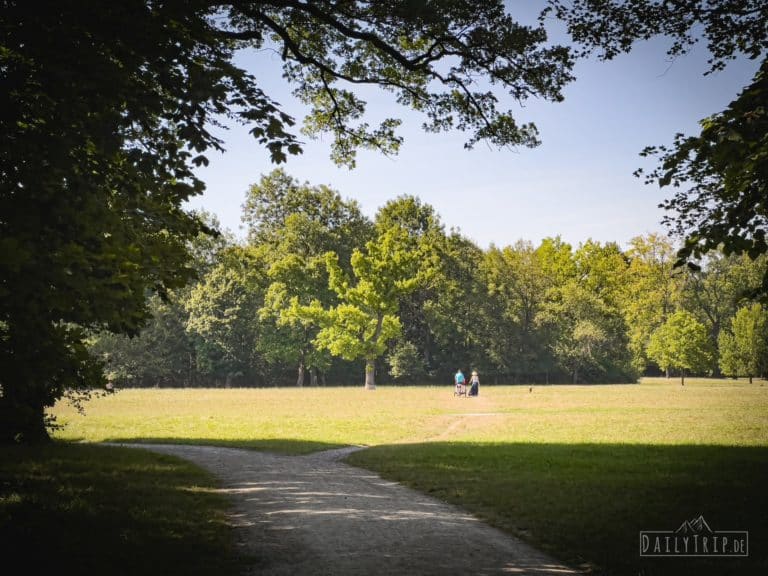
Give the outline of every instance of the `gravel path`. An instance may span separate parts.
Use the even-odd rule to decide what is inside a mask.
[[[141,444],[133,446],[182,457],[214,473],[233,504],[233,520],[238,528],[238,545],[243,553],[258,559],[248,573],[273,576],[314,575],[346,576],[351,575],[480,575],[503,574],[557,575],[577,573],[524,543],[485,524],[462,510],[381,478],[374,473],[344,464],[340,460],[356,448],[334,450],[303,456],[286,456],[247,450],[201,446]]]

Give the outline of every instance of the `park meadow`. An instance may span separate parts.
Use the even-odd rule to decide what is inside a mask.
[[[760,381],[688,379],[683,387],[678,380],[644,379],[637,385],[530,386],[482,386],[478,398],[455,397],[451,386],[381,387],[375,391],[352,388],[127,389],[86,403],[84,415],[63,401],[52,411],[60,427],[54,437],[71,447],[106,442],[148,442],[208,444],[298,454],[345,445],[366,446],[347,461],[466,509],[487,522],[528,541],[576,567],[598,574],[759,574],[768,569],[765,479],[768,475],[768,389]],[[750,535],[750,557],[729,559],[639,558],[638,535],[642,530],[671,530],[702,514],[713,530],[747,530]],[[216,491],[212,479],[181,480],[175,493],[188,494],[199,514],[200,499]],[[143,469],[169,471],[171,459],[148,454],[134,458],[160,459],[165,465],[149,464]],[[209,503],[211,519],[224,516],[227,504],[225,500]],[[101,448],[100,455],[114,450],[135,454],[143,451]],[[222,574],[221,559],[212,554],[213,561]],[[183,514],[184,504],[178,503],[176,514]]]

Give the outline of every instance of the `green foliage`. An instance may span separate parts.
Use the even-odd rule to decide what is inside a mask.
[[[552,12],[566,23],[569,33],[584,49],[582,56],[598,49],[600,59],[608,60],[631,49],[635,42],[662,35],[672,43],[666,54],[673,58],[689,52],[703,39],[711,56],[709,63],[712,71],[722,70],[739,52],[757,60],[768,48],[768,31],[765,26],[768,10],[761,0],[729,0],[725,2],[714,0],[689,0],[685,2],[670,2],[659,0],[549,0],[549,7],[544,11],[543,17]]]
[[[354,89],[356,84],[379,85],[391,93],[397,102],[425,114],[424,129],[435,132],[456,128],[470,133],[467,148],[483,140],[498,146],[536,146],[539,137],[534,124],[518,124],[510,111],[497,109],[504,96],[519,100],[534,96],[554,101],[562,100],[561,89],[570,79],[571,59],[567,48],[548,45],[544,26],[521,26],[505,13],[503,1],[486,0],[470,3],[382,3],[347,2],[342,9],[330,2],[292,3],[289,8],[273,2],[263,8],[236,6],[245,21],[230,37],[251,40],[259,47],[268,33],[284,59],[284,75],[295,88],[294,94],[311,109],[302,130],[313,138],[325,131],[333,136],[332,159],[353,167],[357,148],[378,149],[389,155],[397,152],[403,140],[396,132],[401,120],[387,117],[374,127],[366,121],[366,103]],[[488,84],[477,83],[477,78],[488,79]]]
[[[196,373],[194,342],[187,336],[185,329],[188,315],[178,302],[166,303],[156,296],[151,298],[149,304],[152,317],[140,335],[132,338],[125,335],[102,332],[94,336],[89,343],[89,350],[91,354],[103,361],[108,381],[117,387],[136,386],[156,386],[161,385],[188,386],[193,384]]]
[[[711,344],[717,353],[723,353],[718,349],[718,342],[723,329],[727,327],[746,295],[753,293],[760,286],[766,270],[766,255],[753,260],[746,255],[732,255],[727,256],[720,252],[712,252],[705,257],[703,270],[687,270],[682,279],[681,304],[683,308],[690,311],[703,324],[707,327]],[[719,373],[718,355],[714,353],[712,370],[715,374]]]
[[[768,253],[766,230],[768,219],[767,191],[768,173],[768,60],[766,54],[768,47],[768,7],[761,0],[735,0],[731,1],[695,0],[680,2],[625,0],[549,0],[549,6],[541,16],[553,13],[564,22],[575,41],[582,46],[581,57],[598,50],[602,59],[610,59],[621,53],[630,51],[636,42],[661,35],[672,42],[667,55],[674,57],[687,53],[703,39],[711,56],[706,74],[724,69],[729,62],[741,54],[762,62],[754,79],[726,109],[701,121],[702,131],[698,136],[676,135],[672,146],[650,146],[641,155],[660,155],[659,166],[647,175],[645,182],[674,187],[674,196],[661,204],[668,212],[663,221],[685,242],[678,252],[677,267],[686,264],[697,269],[696,261],[704,254],[722,249],[727,253],[747,254],[753,258]],[[768,277],[767,273],[756,293],[768,299]]]
[[[634,380],[635,375],[629,368],[629,351],[627,346],[626,327],[619,310],[613,308],[581,282],[575,279],[563,286],[555,288],[538,321],[550,334],[550,347],[556,361],[571,374],[573,383],[579,382],[581,377],[584,381]]]
[[[528,374],[545,371],[547,367],[540,364],[542,360],[546,361],[544,354],[546,343],[536,324],[547,294],[547,290],[552,287],[549,276],[545,274],[541,256],[529,242],[518,241],[515,245],[499,249],[492,246],[486,254],[482,266],[483,275],[494,314],[489,314],[485,328],[486,351],[496,367],[506,372]],[[570,263],[570,246],[568,246],[568,259]],[[553,265],[563,263],[554,261]]]
[[[277,48],[282,55],[285,79],[295,87],[295,94],[312,108],[303,130],[314,137],[325,131],[333,134],[332,157],[338,162],[353,166],[358,147],[395,152],[401,143],[394,117],[371,129],[364,119],[365,102],[345,86],[371,85],[393,92],[398,104],[427,114],[426,130],[440,131],[454,128],[471,133],[468,146],[483,140],[500,146],[537,144],[536,126],[516,123],[509,110],[498,109],[504,95],[515,102],[532,96],[557,101],[570,77],[571,60],[567,48],[549,45],[543,26],[523,27],[506,15],[501,0],[488,0],[472,4],[420,5],[315,2],[213,3],[203,0],[180,3],[137,2],[106,7],[96,2],[33,2],[8,0],[0,15],[0,184],[0,311],[2,348],[0,352],[0,439],[46,437],[41,414],[64,391],[103,385],[98,362],[88,355],[83,337],[93,330],[135,335],[149,320],[148,294],[164,296],[193,278],[188,242],[207,228],[199,216],[183,211],[184,202],[204,190],[193,169],[208,164],[208,153],[223,146],[211,129],[229,121],[246,124],[254,138],[277,163],[302,150],[295,135],[289,132],[294,121],[266,94],[255,77],[233,63],[237,50]],[[493,89],[478,88],[478,79],[487,80]]]
[[[243,220],[248,224],[250,244],[268,248],[269,267],[267,274],[270,281],[259,316],[261,321],[274,323],[277,329],[270,331],[260,347],[268,361],[287,362],[297,364],[297,385],[303,385],[305,368],[310,370],[312,380],[317,381],[318,373],[329,369],[330,361],[327,352],[312,345],[319,329],[309,320],[297,312],[291,301],[307,306],[315,299],[327,307],[337,302],[335,293],[330,289],[324,254],[331,252],[338,255],[348,263],[353,250],[372,235],[372,225],[361,213],[357,202],[343,200],[338,193],[326,186],[312,186],[308,183],[301,184],[281,170],[275,170],[250,187],[244,208]]]
[[[211,367],[215,372],[224,374],[227,386],[237,376],[247,376],[264,380],[267,376],[265,363],[258,352],[261,339],[266,328],[252,321],[258,317],[268,283],[266,275],[266,251],[255,248],[250,248],[235,246],[222,253],[220,261],[200,283],[194,287],[185,303],[188,314],[187,329],[189,333],[203,339],[212,350],[207,351],[216,361]]]
[[[685,243],[679,253],[681,261],[698,258],[705,253],[722,248],[725,253],[747,254],[753,259],[768,252],[766,240],[766,226],[768,222],[768,117],[768,60],[765,60],[753,81],[726,110],[702,121],[701,135],[691,137],[677,136],[673,148],[648,148],[645,154],[661,154],[661,166],[647,177],[649,181],[658,181],[660,186],[673,185],[676,194],[662,205],[674,215],[667,216],[666,221],[677,234],[685,238]],[[768,288],[768,276],[764,276],[759,293],[765,293]]]
[[[753,376],[764,374],[768,366],[768,314],[762,305],[755,303],[750,306],[746,306],[739,309],[731,321],[730,330],[721,332],[719,344],[721,353],[720,366],[724,374],[735,377],[742,376],[749,377],[751,383]]]
[[[203,191],[203,183],[193,175],[193,166],[207,162],[204,152],[221,144],[206,128],[215,115],[225,114],[250,121],[263,144],[271,146],[276,157],[296,142],[281,130],[285,119],[242,70],[231,65],[232,46],[218,38],[209,23],[207,6],[200,1],[175,12],[172,8],[113,6],[107,11],[89,4],[8,2],[3,5],[0,39],[0,79],[5,88],[0,97],[0,215],[0,275],[4,280],[0,293],[0,316],[7,326],[5,344],[0,351],[2,440],[23,433],[42,438],[42,410],[68,389],[83,389],[104,384],[98,365],[87,353],[83,338],[87,329],[136,334],[149,318],[146,294],[153,290],[162,295],[185,284],[192,276],[186,243],[205,227],[199,218],[182,210],[183,201]],[[12,416],[32,411],[38,419],[25,423]]]
[[[414,344],[408,341],[399,341],[391,350],[387,357],[387,363],[389,366],[389,373],[395,380],[404,381],[417,382],[426,375],[424,364],[418,349]]]
[[[622,307],[629,334],[629,346],[632,356],[632,365],[639,371],[645,371],[649,362],[646,351],[651,334],[678,308],[681,276],[674,274],[675,251],[671,239],[655,234],[651,234],[645,237],[632,238],[626,256],[629,262],[626,272]]]
[[[421,310],[426,330],[419,331],[418,340],[423,343],[424,357],[429,359],[429,372],[441,382],[451,382],[457,364],[461,366],[474,366],[483,371],[491,368],[491,362],[483,348],[493,337],[488,329],[491,312],[485,278],[481,269],[483,251],[471,241],[454,231],[443,238],[438,246],[439,269],[432,282],[432,288],[428,298],[422,301]],[[412,324],[408,323],[404,328],[410,339],[415,337]]]
[[[328,253],[326,259],[329,275],[329,285],[337,295],[339,304],[326,308],[317,300],[302,307],[295,297],[292,304],[296,313],[321,327],[314,342],[320,348],[348,360],[366,359],[366,388],[375,388],[374,361],[385,352],[388,341],[396,338],[401,334],[402,325],[397,315],[400,298],[416,289],[421,279],[419,268],[421,259],[419,251],[410,250],[408,233],[403,227],[395,226],[386,230],[380,230],[375,241],[369,241],[364,252],[357,250],[352,254],[351,263],[354,283],[339,266],[337,254]]]
[[[678,311],[671,315],[666,322],[653,332],[649,341],[647,352],[650,359],[657,363],[662,370],[677,369],[681,371],[683,384],[686,372],[701,370],[705,369],[711,357],[711,350],[706,328],[689,313],[684,311]]]

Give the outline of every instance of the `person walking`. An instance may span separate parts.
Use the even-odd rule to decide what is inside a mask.
[[[478,396],[479,392],[479,376],[477,371],[473,370],[471,375],[470,384],[470,389],[468,395],[471,396]]]
[[[465,378],[461,370],[462,369],[458,369],[454,377],[455,386],[455,390],[454,394],[459,396],[466,395]]]

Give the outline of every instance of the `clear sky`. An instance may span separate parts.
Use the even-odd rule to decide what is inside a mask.
[[[329,185],[346,198],[357,199],[364,213],[372,217],[385,202],[403,194],[415,195],[435,208],[447,229],[455,228],[482,247],[510,245],[521,238],[537,244],[544,237],[559,235],[574,246],[590,238],[601,242],[616,241],[623,247],[635,236],[664,230],[660,223],[664,211],[657,206],[671,191],[647,185],[631,174],[639,167],[653,165],[637,155],[647,145],[670,144],[676,132],[698,133],[698,120],[723,109],[751,79],[759,64],[745,58],[731,63],[725,71],[706,76],[708,54],[704,45],[671,62],[665,53],[669,42],[660,39],[639,44],[634,51],[610,62],[580,61],[575,69],[576,80],[566,87],[564,103],[529,101],[517,112],[518,123],[533,121],[538,126],[543,144],[536,149],[490,149],[482,143],[470,152],[462,147],[468,136],[460,132],[429,134],[421,132],[422,116],[391,104],[388,97],[375,96],[368,101],[372,117],[397,116],[404,120],[401,132],[406,139],[398,156],[389,158],[373,152],[360,152],[355,170],[335,166],[330,159],[328,141],[306,141],[302,155],[289,158],[284,170],[301,181]],[[242,237],[240,215],[247,188],[273,169],[267,153],[247,133],[246,128],[236,126],[222,134],[227,152],[209,155],[212,164],[196,173],[207,185],[207,193],[192,200],[188,206],[216,213],[223,227]],[[303,110],[280,77],[279,57],[271,51],[242,54],[238,61],[258,78],[266,92],[299,120]]]

